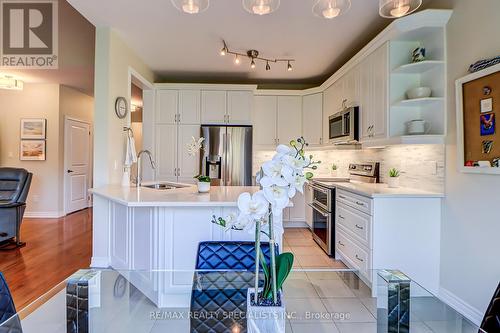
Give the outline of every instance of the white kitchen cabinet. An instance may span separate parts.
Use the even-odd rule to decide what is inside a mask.
[[[227,118],[226,103],[226,91],[220,91],[216,90],[212,91],[207,90],[201,92],[201,118],[203,124],[222,124],[226,123]]]
[[[302,112],[302,123],[303,135],[307,142],[311,145],[321,145],[323,141],[323,94],[321,93],[311,95],[307,95],[303,97]]]
[[[201,94],[200,90],[179,90],[179,111],[178,122],[181,124],[200,124],[201,120]]]
[[[326,145],[329,144],[329,117],[338,112],[342,110],[342,97],[341,99],[342,91],[342,82],[337,81],[326,89],[323,94],[323,133],[324,139],[322,143]]]
[[[359,67],[359,86],[360,112],[361,122],[360,135],[363,142],[384,138],[387,136],[387,114],[388,110],[387,105],[388,95],[387,97],[388,67],[388,58],[387,43],[379,48],[363,60]]]
[[[289,208],[289,220],[295,222],[306,222],[305,197],[303,193],[297,192],[295,196],[292,200],[293,205],[294,206]]]
[[[177,160],[178,158],[177,167],[177,171],[178,181],[182,183],[193,183],[195,182],[193,177],[199,174],[200,156],[198,152],[195,156],[190,156],[187,151],[187,145],[191,142],[193,136],[197,141],[200,137],[200,125],[180,125],[178,128],[178,143]]]
[[[251,119],[253,104],[253,92],[249,91],[227,91],[227,123],[235,125],[246,125],[251,124]]]
[[[253,134],[254,145],[272,146],[276,144],[277,98],[276,96],[255,96],[254,99],[253,124],[254,133]]]
[[[156,127],[156,153],[155,153],[157,165],[157,179],[169,181],[177,181],[177,129],[178,125],[164,124],[158,124]]]
[[[156,124],[172,124],[176,123],[177,119],[178,109],[178,90],[156,90]]]
[[[345,107],[359,106],[359,95],[358,91],[359,81],[359,71],[358,67],[354,67],[354,68],[347,72],[341,79],[342,83],[342,96],[341,107],[344,100],[345,100]]]
[[[295,140],[302,135],[302,96],[278,96],[277,105],[277,144],[289,144],[290,140]]]

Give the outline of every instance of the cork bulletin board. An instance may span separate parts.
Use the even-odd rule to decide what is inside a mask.
[[[470,80],[463,80],[466,82],[461,82],[461,96],[463,128],[463,165],[467,167],[476,167],[480,164],[484,164],[488,162],[495,167],[495,160],[500,158],[500,131],[499,127],[500,107],[500,68],[498,69],[486,71],[486,75],[482,76],[478,73]]]

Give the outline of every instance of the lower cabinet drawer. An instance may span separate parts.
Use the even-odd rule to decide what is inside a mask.
[[[371,268],[371,257],[370,252],[357,245],[339,226],[336,231],[336,249],[338,253],[348,261],[344,263],[350,268],[359,270],[361,274],[371,280],[369,272]]]
[[[347,205],[357,209],[369,215],[373,215],[373,209],[372,200],[369,198],[361,196],[357,194],[338,189],[336,193],[336,200],[341,202]]]
[[[361,244],[371,250],[371,226],[372,218],[371,216],[360,211],[343,204],[339,201],[337,201],[336,212],[336,223],[341,225],[347,229]]]

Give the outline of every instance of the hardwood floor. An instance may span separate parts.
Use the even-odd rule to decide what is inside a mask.
[[[27,245],[20,249],[8,251],[0,251],[0,271],[4,274],[14,299],[17,310],[23,309],[27,305],[48,291],[63,280],[79,269],[89,267],[90,263],[92,244],[92,212],[89,208],[58,219],[28,219],[23,220],[21,235]]]

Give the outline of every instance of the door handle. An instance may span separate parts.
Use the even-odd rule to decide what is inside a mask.
[[[357,223],[355,226],[355,227],[361,230],[365,229],[363,227],[358,225]]]
[[[356,254],[355,257],[356,259],[362,262],[365,261]]]
[[[68,169],[67,171],[68,175],[69,173],[73,173],[75,171]]]

